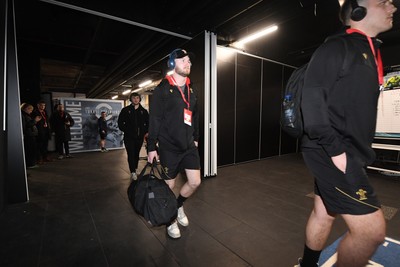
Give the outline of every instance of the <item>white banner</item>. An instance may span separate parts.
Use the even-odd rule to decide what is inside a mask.
[[[65,111],[69,113],[76,123],[71,128],[71,140],[69,143],[71,153],[78,152],[91,151],[98,150],[100,138],[98,126],[98,119],[103,111],[107,114],[106,118],[108,130],[106,138],[106,148],[110,149],[119,148],[123,148],[123,133],[119,130],[117,120],[124,103],[120,100],[115,100],[75,98],[61,98],[60,103],[64,105]]]

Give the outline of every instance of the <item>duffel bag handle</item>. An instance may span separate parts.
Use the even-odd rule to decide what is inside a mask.
[[[159,164],[157,162],[155,158],[152,163],[148,162],[147,162],[145,166],[142,170],[139,175],[138,180],[142,178],[144,175],[148,167],[151,167],[150,174],[153,174],[154,176],[154,169],[156,169],[158,174],[161,179],[161,176],[162,178],[161,173],[157,165]]]

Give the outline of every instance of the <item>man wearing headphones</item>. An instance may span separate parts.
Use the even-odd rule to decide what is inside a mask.
[[[197,99],[192,87],[189,76],[191,69],[191,60],[192,54],[180,49],[176,49],[169,55],[168,64],[169,68],[174,70],[173,75],[167,75],[154,90],[150,105],[150,120],[148,142],[148,162],[153,162],[159,155],[162,168],[163,177],[172,190],[175,185],[175,179],[178,174],[184,170],[187,177],[187,181],[181,188],[179,197],[177,198],[178,206],[178,214],[177,221],[173,221],[167,228],[168,235],[172,238],[178,238],[181,236],[178,223],[185,227],[190,223],[183,209],[183,202],[190,197],[201,183],[200,172],[200,162],[198,150],[197,150],[199,135],[197,104]],[[156,150],[156,143],[158,143],[158,154]]]
[[[121,111],[118,118],[118,126],[120,130],[124,132],[124,144],[127,152],[129,168],[131,173],[131,178],[136,181],[137,177],[136,170],[138,166],[139,156],[144,140],[148,133],[149,117],[148,111],[141,106],[140,102],[142,97],[137,93],[132,93],[129,98],[131,102],[131,105],[124,107]]]
[[[378,97],[383,81],[383,69],[379,49],[380,41],[375,36],[392,28],[393,14],[396,10],[391,0],[345,0],[341,10],[341,19],[347,27],[346,32],[335,38],[330,39],[320,46],[313,55],[306,71],[301,105],[304,122],[305,134],[302,140],[303,159],[315,178],[314,197],[314,206],[306,227],[306,237],[303,257],[296,266],[307,267],[317,266],[320,254],[327,240],[336,216],[340,215],[348,226],[348,231],[338,245],[336,267],[364,267],[385,238],[385,222],[380,203],[368,179],[365,167],[374,161],[375,154],[371,146],[375,133]],[[350,57],[351,65],[341,74],[345,57]]]

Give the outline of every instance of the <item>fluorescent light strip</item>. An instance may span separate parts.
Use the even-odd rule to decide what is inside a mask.
[[[249,36],[238,41],[233,43],[234,46],[239,47],[243,46],[244,44],[252,41],[266,35],[271,33],[277,30],[278,28],[279,27],[275,25],[264,29]]]
[[[126,90],[121,93],[124,95],[131,93],[131,89],[127,90]]]
[[[118,95],[113,96],[111,99],[113,99],[113,100],[118,98]]]
[[[140,89],[142,87],[144,87],[152,83],[152,81],[150,80],[148,80],[140,84],[139,85]]]

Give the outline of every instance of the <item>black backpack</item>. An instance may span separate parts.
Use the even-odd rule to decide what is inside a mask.
[[[160,178],[155,175],[154,169],[156,169],[160,177],[161,175],[156,163],[147,163],[139,175],[137,180],[133,180],[127,190],[129,200],[136,213],[143,217],[147,222],[153,226],[167,225],[177,218],[177,203],[176,196],[163,179]],[[149,174],[143,175],[148,167],[152,167]]]
[[[284,131],[291,136],[295,138],[300,138],[303,134],[304,131],[303,126],[303,120],[301,110],[301,98],[302,90],[304,83],[304,78],[308,63],[307,63],[293,72],[289,78],[284,92],[284,97],[282,103],[281,126]]]
[[[289,78],[287,84],[285,88],[282,102],[281,117],[280,123],[283,131],[295,138],[301,138],[304,133],[304,127],[303,118],[301,110],[302,91],[304,84],[304,80],[305,74],[308,66],[308,62],[294,71]],[[348,69],[352,59],[348,52],[348,44],[345,39],[338,37],[345,43],[346,54],[341,71],[338,78],[339,79],[343,76],[346,70]],[[337,38],[338,36],[327,37],[326,41],[333,38]],[[344,37],[348,35],[342,35]]]

